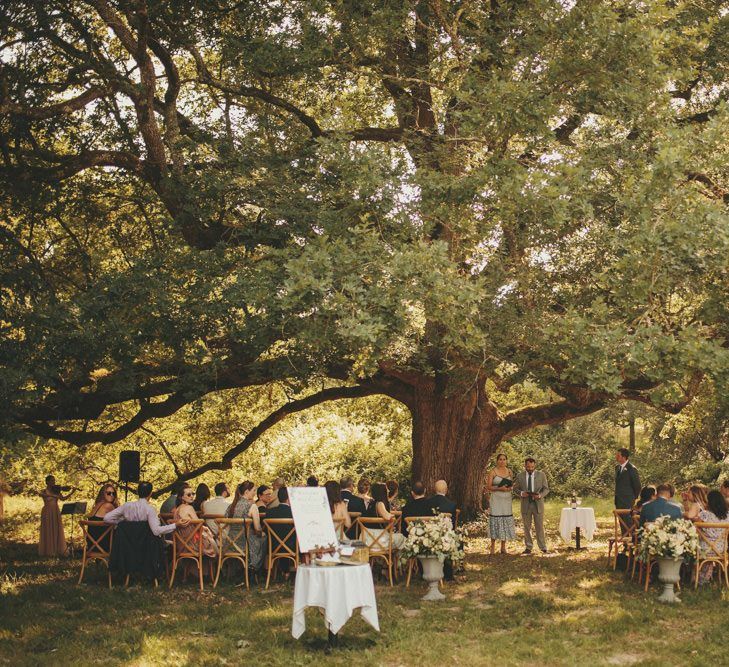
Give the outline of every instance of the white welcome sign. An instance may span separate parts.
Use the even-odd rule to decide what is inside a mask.
[[[338,542],[325,488],[321,487],[288,487],[289,498],[300,552],[305,553],[316,549],[336,546]]]

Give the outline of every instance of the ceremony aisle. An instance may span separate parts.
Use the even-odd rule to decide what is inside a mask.
[[[0,529],[0,665],[35,665],[41,662],[57,665],[255,665],[414,665],[508,665],[535,662],[544,665],[596,665],[723,664],[725,653],[723,636],[728,598],[726,589],[684,590],[682,606],[666,607],[656,602],[656,588],[645,594],[640,587],[605,566],[606,540],[612,526],[609,502],[584,498],[583,505],[595,507],[599,530],[585,552],[568,552],[557,532],[561,503],[555,499],[546,505],[550,552],[547,556],[486,555],[488,541],[482,531],[468,538],[467,574],[445,588],[448,598],[444,603],[421,603],[425,585],[416,581],[411,587],[376,585],[381,634],[377,634],[358,616],[353,617],[342,632],[340,648],[325,656],[326,635],[320,615],[314,610],[307,611],[307,633],[299,642],[290,637],[293,586],[279,583],[266,592],[259,585],[248,592],[225,583],[200,593],[192,582],[170,590],[143,586],[106,590],[101,570],[92,570],[88,583],[77,587],[78,561],[38,560],[32,540],[37,527],[31,511],[34,502],[10,497],[7,522]]]

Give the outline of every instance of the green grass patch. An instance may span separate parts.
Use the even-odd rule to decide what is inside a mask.
[[[314,609],[307,612],[307,632],[299,642],[290,637],[292,585],[276,584],[268,592],[257,586],[248,591],[224,582],[217,589],[198,592],[192,580],[171,590],[141,586],[106,588],[104,569],[92,567],[88,585],[77,586],[78,560],[40,560],[35,553],[39,506],[35,500],[10,498],[8,519],[0,530],[0,664],[107,665],[237,665],[241,664],[292,665],[513,665],[534,661],[546,665],[690,665],[723,664],[728,593],[713,586],[697,591],[684,587],[682,605],[669,608],[656,603],[657,587],[645,594],[636,584],[606,568],[606,541],[612,529],[610,501],[586,499],[583,504],[597,508],[599,531],[585,552],[568,551],[557,535],[560,501],[547,503],[549,555],[518,556],[522,543],[510,544],[511,555],[486,556],[489,542],[481,531],[469,536],[466,574],[444,588],[449,599],[437,604],[421,602],[425,584],[376,585],[382,633],[377,634],[356,615],[342,632],[342,649],[325,656],[326,635],[320,614]]]

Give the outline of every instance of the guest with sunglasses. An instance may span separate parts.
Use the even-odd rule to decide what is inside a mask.
[[[91,521],[103,521],[106,514],[118,507],[117,489],[112,483],[105,483],[100,489],[98,493],[91,512],[88,518]],[[102,548],[108,551],[110,546],[110,534],[107,534],[103,539],[99,539],[106,529],[105,527],[95,526],[89,526],[89,535],[96,540]],[[93,545],[89,544],[90,548]]]

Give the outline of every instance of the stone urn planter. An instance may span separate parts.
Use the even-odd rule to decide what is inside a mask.
[[[443,576],[443,563],[435,556],[417,556],[423,568],[423,578],[429,585],[429,590],[422,599],[428,601],[438,601],[445,600],[446,596],[439,591],[439,583]]]
[[[659,581],[664,584],[664,589],[658,600],[665,603],[674,603],[681,601],[675,594],[674,585],[680,581],[680,571],[682,560],[673,558],[659,557],[657,559],[659,567]]]

